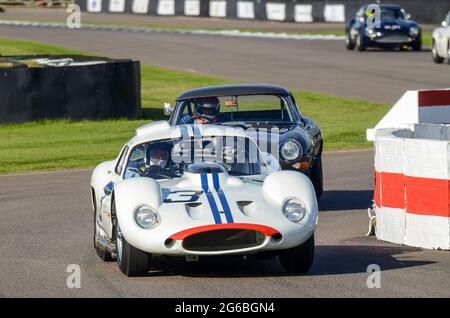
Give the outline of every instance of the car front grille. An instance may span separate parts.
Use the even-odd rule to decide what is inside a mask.
[[[411,38],[405,35],[399,35],[393,34],[391,35],[386,35],[381,38],[376,39],[376,42],[381,43],[406,43],[411,42]]]
[[[203,232],[194,234],[184,239],[182,244],[186,250],[195,251],[221,251],[234,250],[258,246],[264,243],[265,235],[259,231],[243,229],[222,229]]]

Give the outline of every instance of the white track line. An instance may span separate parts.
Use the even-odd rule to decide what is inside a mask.
[[[269,32],[260,32],[231,30],[214,30],[192,29],[171,29],[151,28],[131,27],[109,26],[102,26],[90,24],[82,24],[81,30],[111,31],[114,32],[130,32],[153,33],[183,34],[194,35],[213,35],[233,37],[256,38],[276,39],[299,40],[344,40],[345,36],[314,34],[293,34]],[[29,27],[57,28],[68,29],[65,23],[47,22],[21,21],[11,20],[0,20],[0,25],[8,26]],[[78,29],[70,29],[74,31]]]

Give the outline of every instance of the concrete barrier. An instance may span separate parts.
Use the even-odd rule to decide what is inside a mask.
[[[439,123],[446,124],[450,123],[450,91],[449,87],[444,89],[425,90],[413,91],[407,91],[397,102],[391,109],[379,122],[375,127],[367,130],[367,140],[373,141],[376,130],[387,128],[397,128],[406,127],[410,124],[419,123]]]
[[[450,125],[442,124],[411,124],[402,128],[391,128],[377,130],[375,134],[375,185],[374,198],[376,218],[376,238],[394,243],[426,248],[450,250]]]

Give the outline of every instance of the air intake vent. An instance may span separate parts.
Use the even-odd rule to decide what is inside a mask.
[[[223,251],[240,249],[258,246],[264,243],[265,239],[265,234],[255,230],[231,229],[221,229],[218,230],[203,232],[192,235],[183,240],[183,246],[186,250],[197,251]]]

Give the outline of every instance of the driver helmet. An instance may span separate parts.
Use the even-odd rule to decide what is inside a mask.
[[[215,122],[217,121],[220,109],[220,103],[218,97],[203,97],[205,98],[200,98],[196,100],[195,105],[195,115],[200,119],[204,119],[199,123],[204,123]]]
[[[155,148],[151,149],[149,154],[150,160],[150,166],[159,166],[162,170],[166,167],[169,156],[169,152],[167,150],[163,149],[162,149]]]

